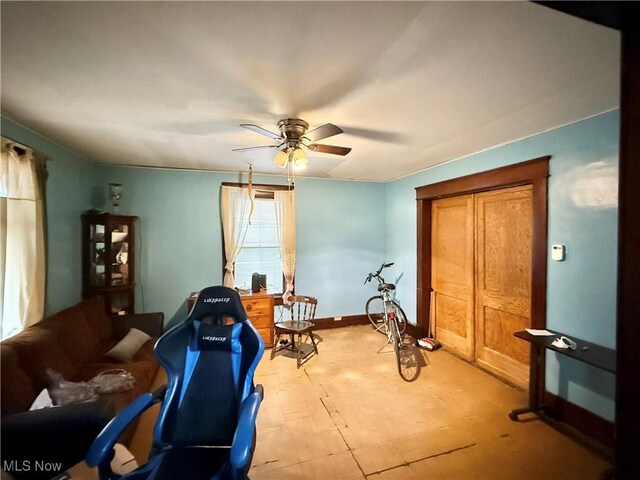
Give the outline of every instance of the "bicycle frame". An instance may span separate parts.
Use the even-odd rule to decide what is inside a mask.
[[[394,349],[402,348],[402,335],[397,320],[397,314],[391,294],[390,290],[384,289],[381,293],[383,304],[384,315],[383,320],[385,327],[387,336],[387,340],[383,346],[378,351],[378,353],[384,349],[389,344],[394,345]],[[379,283],[384,283],[384,279],[379,274],[374,276],[379,279]]]

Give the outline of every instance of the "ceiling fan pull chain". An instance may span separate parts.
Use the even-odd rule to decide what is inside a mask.
[[[254,209],[254,199],[252,193],[252,166],[250,163],[248,173],[248,192],[250,204],[250,210],[248,220],[249,225],[251,225],[251,220]]]

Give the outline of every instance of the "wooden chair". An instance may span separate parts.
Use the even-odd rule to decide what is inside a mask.
[[[290,310],[291,320],[284,321],[275,323],[274,341],[271,353],[271,359],[273,359],[276,353],[281,350],[286,349],[295,352],[297,361],[297,369],[303,364],[314,354],[318,354],[317,344],[313,332],[315,326],[312,321],[315,317],[315,313],[317,304],[317,299],[313,297],[301,295],[296,295],[288,298],[292,303],[286,307]],[[308,336],[311,342],[312,350],[306,353],[303,352],[303,345],[305,345],[302,340],[303,335]],[[282,335],[289,335],[290,339],[281,339]]]

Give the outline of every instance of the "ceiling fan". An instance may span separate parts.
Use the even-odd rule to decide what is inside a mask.
[[[343,133],[342,129],[330,123],[325,124],[312,130],[308,130],[309,124],[301,119],[293,118],[287,118],[280,121],[276,124],[281,134],[276,134],[257,125],[251,124],[240,124],[240,126],[275,140],[277,144],[232,149],[239,152],[269,148],[275,148],[279,150],[273,161],[275,165],[284,168],[289,163],[294,166],[303,168],[309,163],[303,148],[316,152],[345,156],[350,152],[352,148],[314,143],[315,141]]]

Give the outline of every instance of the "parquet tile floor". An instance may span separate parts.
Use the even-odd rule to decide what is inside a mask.
[[[256,371],[255,382],[264,385],[265,397],[259,416],[257,446],[250,475],[252,480],[277,479],[536,479],[597,479],[612,466],[598,455],[533,416],[529,421],[514,423],[508,417],[508,411],[527,404],[527,392],[510,386],[442,349],[435,352],[419,351],[424,360],[419,377],[411,384],[402,380],[396,370],[393,349],[387,348],[376,354],[385,338],[365,325],[318,331],[320,353],[298,370],[295,359],[282,355],[270,361],[267,354]]]
[[[396,370],[393,350],[387,347],[380,353],[376,353],[384,342],[384,337],[367,326],[352,327],[318,331],[320,353],[297,370],[295,359],[282,354],[271,360],[267,349],[255,375],[255,383],[263,385],[266,394],[259,413],[257,445],[250,473],[251,480],[309,479],[338,480],[523,479],[597,479],[612,466],[607,460],[534,417],[522,422],[511,422],[508,412],[527,403],[527,393],[509,385],[444,350],[433,352],[419,351],[423,364],[419,377],[411,384],[402,380]],[[141,423],[131,449],[138,459],[144,461],[151,433],[154,411]]]

